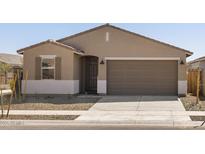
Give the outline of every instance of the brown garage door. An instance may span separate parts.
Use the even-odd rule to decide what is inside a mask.
[[[177,95],[177,78],[178,66],[177,61],[168,61],[144,60],[146,61],[138,60],[129,60],[131,61],[123,60],[114,60],[112,61],[108,60],[107,63],[107,88],[108,94],[117,95]]]

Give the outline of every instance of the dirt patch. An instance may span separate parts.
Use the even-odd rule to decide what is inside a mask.
[[[180,99],[182,102],[184,106],[187,111],[205,111],[205,101],[204,97],[200,97],[200,100],[198,104],[196,102],[196,96],[187,95],[186,97],[180,97]]]
[[[20,103],[18,104],[12,104],[11,106],[11,110],[87,110],[92,107],[95,103],[84,103],[68,104],[60,104],[44,103]],[[4,105],[4,109],[8,108],[6,106],[6,105]]]
[[[29,98],[28,98],[24,101],[22,101],[14,100],[11,105],[11,110],[87,110],[93,106],[100,98],[100,97],[83,98],[75,97],[31,97]],[[5,100],[4,107],[5,111],[7,108],[7,102],[9,102]]]
[[[190,116],[191,120],[194,121],[205,121],[205,116]]]
[[[187,112],[188,111],[205,111],[205,97],[200,97],[200,100],[198,104],[196,102],[196,96],[187,95],[186,97],[180,97],[180,99],[182,102]],[[205,116],[190,116],[191,120],[194,121],[205,121]]]
[[[78,117],[80,116],[78,115],[10,115],[7,119],[7,117],[0,118],[0,120],[74,120]]]

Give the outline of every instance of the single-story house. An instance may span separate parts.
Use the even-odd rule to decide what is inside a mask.
[[[9,71],[7,72],[1,72],[0,77],[0,83],[3,84],[8,84],[10,80],[12,80],[14,76],[14,73],[16,73],[18,69],[19,70],[21,71],[23,66],[23,57],[21,55],[17,55],[4,53],[0,53],[0,65],[5,64],[7,64],[8,65],[10,69],[6,71]]]
[[[24,58],[24,66],[23,70],[24,74],[24,78],[22,82],[24,88],[26,84],[26,94],[76,94],[80,93],[89,94],[127,95],[185,95],[187,92],[186,65],[186,58],[192,55],[190,51],[137,34],[117,27],[109,24],[106,24],[56,41],[52,40],[45,41],[16,51],[20,54],[23,54]]]
[[[189,62],[188,64],[188,68],[191,69],[195,69],[199,68],[201,71],[201,89],[200,87],[201,91],[201,93],[204,97],[205,95],[205,57],[202,57],[198,58]]]

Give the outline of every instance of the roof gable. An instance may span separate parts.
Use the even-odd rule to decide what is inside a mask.
[[[96,31],[102,28],[107,27],[113,28],[117,30],[125,32],[131,35],[132,35],[146,39],[150,41],[151,41],[164,45],[168,47],[174,48],[182,51],[186,53],[187,56],[191,56],[193,53],[188,50],[180,48],[170,44],[159,41],[145,36],[129,31],[115,26],[108,24],[104,24],[104,25],[96,27],[92,29],[78,33],[64,38],[57,40],[57,42],[63,42],[67,40],[68,39],[80,36],[81,35],[83,35],[91,32]]]
[[[24,51],[38,46],[49,43],[59,46],[65,48],[72,50],[74,53],[82,55],[83,54],[85,53],[79,49],[76,48],[72,46],[63,44],[64,43],[57,42],[53,40],[46,40],[48,41],[44,41],[30,46],[17,50],[17,53],[22,54],[23,54]]]

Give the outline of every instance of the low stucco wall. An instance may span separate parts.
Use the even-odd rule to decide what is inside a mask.
[[[28,81],[22,80],[22,93],[29,94],[75,94],[79,93],[79,80],[26,80]]]

